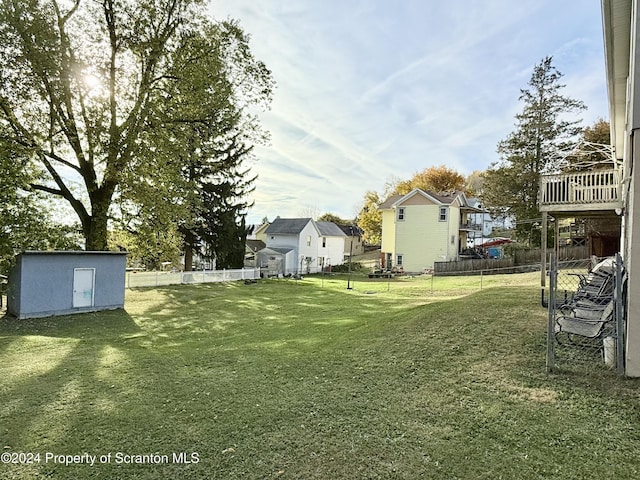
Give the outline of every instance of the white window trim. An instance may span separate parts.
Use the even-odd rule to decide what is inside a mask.
[[[397,220],[400,221],[404,221],[406,217],[406,211],[405,207],[398,207],[397,214]]]

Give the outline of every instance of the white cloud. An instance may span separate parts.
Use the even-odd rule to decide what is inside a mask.
[[[566,95],[583,100],[591,108],[584,117],[587,124],[607,114],[600,12],[598,2],[537,0],[487,0],[482,2],[406,0],[395,2],[379,0],[348,1],[216,0],[211,7],[215,16],[237,18],[245,30],[252,35],[252,50],[272,71],[278,84],[271,111],[261,116],[272,136],[271,147],[256,149],[259,160],[255,167],[259,177],[250,221],[258,221],[263,217],[294,216],[304,205],[350,217],[368,189],[380,191],[391,174],[403,179],[428,166],[445,164],[464,173],[484,168],[497,159],[495,147],[513,128],[521,88],[525,88],[534,65],[547,55],[553,55],[556,67],[565,74]]]

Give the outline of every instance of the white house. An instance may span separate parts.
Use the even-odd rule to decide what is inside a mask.
[[[331,222],[317,222],[310,218],[299,218],[285,219],[278,217],[269,226],[265,231],[266,237],[265,241],[266,247],[258,253],[260,267],[268,269],[270,274],[301,274],[321,272],[326,266],[343,264],[345,235],[339,227]]]

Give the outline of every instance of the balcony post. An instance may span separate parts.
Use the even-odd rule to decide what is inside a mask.
[[[548,220],[548,212],[542,212],[542,218],[541,257],[541,285],[544,294],[544,289],[546,285],[546,264],[547,254]]]

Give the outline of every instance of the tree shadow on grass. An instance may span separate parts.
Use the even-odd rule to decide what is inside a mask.
[[[28,319],[19,319],[10,315],[0,316],[0,337],[39,336],[85,339],[103,339],[107,340],[137,333],[141,330],[124,308],[105,311],[83,313],[79,314]]]

